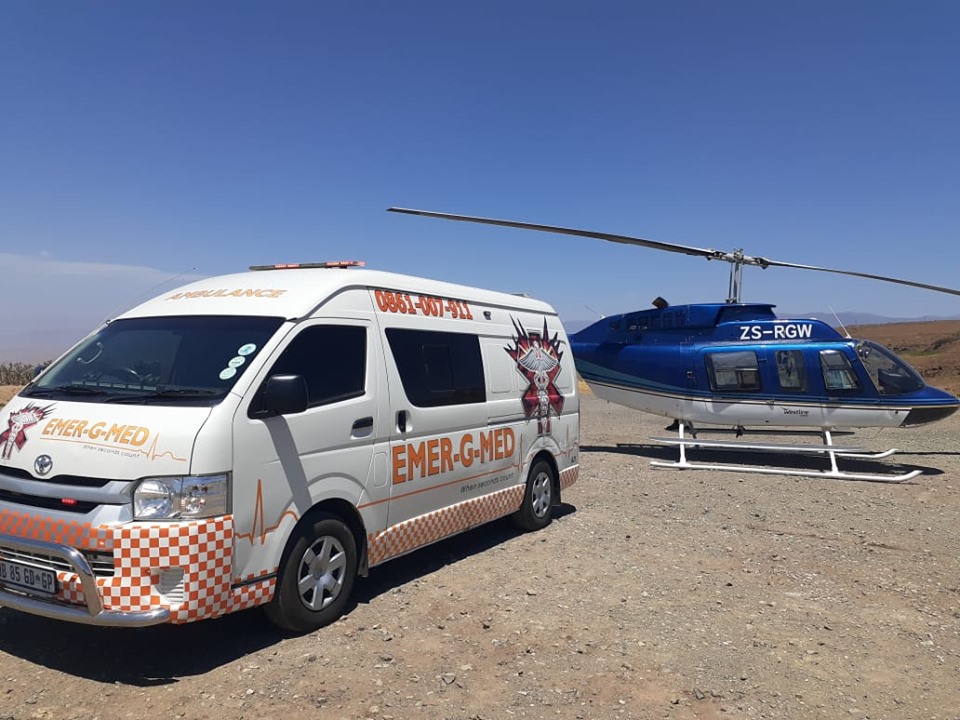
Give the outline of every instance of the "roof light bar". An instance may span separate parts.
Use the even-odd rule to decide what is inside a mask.
[[[349,260],[342,261],[334,261],[310,263],[291,263],[249,266],[249,269],[253,271],[287,269],[300,269],[333,268],[344,269],[352,267],[362,267],[366,265],[365,261]]]

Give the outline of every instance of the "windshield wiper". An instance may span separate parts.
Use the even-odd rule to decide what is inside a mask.
[[[222,391],[204,388],[161,388],[153,391],[135,394],[128,394],[109,398],[106,402],[117,403],[144,403],[153,399],[167,399],[171,398],[190,399],[213,397],[222,395]]]
[[[148,396],[153,397],[205,397],[209,396],[220,395],[222,391],[208,388],[161,388]]]
[[[101,395],[106,394],[105,390],[93,386],[81,385],[61,385],[50,387],[36,387],[28,389],[24,394],[29,397],[36,396],[48,396],[52,394],[61,393],[71,395]]]

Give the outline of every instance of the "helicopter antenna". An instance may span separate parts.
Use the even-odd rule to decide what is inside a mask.
[[[730,252],[713,249],[690,246],[623,235],[549,225],[396,207],[389,207],[388,211],[413,215],[509,227],[600,239],[701,257],[710,260],[724,261],[732,264],[727,303],[737,303],[741,302],[742,270],[744,265],[755,266],[764,269],[773,266],[810,270],[859,277],[893,283],[960,296],[960,290],[925,283],[855,271],[843,270],[774,260],[758,256],[747,255],[740,249]]]
[[[828,306],[831,312],[834,316],[837,322],[843,331],[846,338],[849,339],[853,339],[849,333],[841,320],[838,315],[833,309],[832,307]]]
[[[585,308],[595,314],[598,315],[600,319],[604,319],[605,315],[597,311],[586,305],[584,305]]]

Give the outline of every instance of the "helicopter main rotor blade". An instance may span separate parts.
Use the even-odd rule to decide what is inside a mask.
[[[501,226],[601,239],[621,243],[635,245],[712,259],[724,259],[725,253],[717,250],[700,248],[621,235],[547,225],[447,213],[394,207],[390,207],[387,211],[407,214]]]
[[[740,250],[729,252],[650,240],[622,235],[540,224],[413,209],[390,207],[387,211],[421,216],[509,227],[600,239],[690,255],[729,262],[737,266],[755,266],[765,268],[772,266],[811,270],[858,277],[893,283],[960,296],[960,290],[902,279],[854,271],[849,271],[802,264],[771,260],[767,258],[746,255]]]
[[[757,264],[762,267],[775,266],[811,270],[858,277],[893,283],[950,294],[960,296],[960,290],[902,279],[861,272],[835,269],[794,263],[771,260],[764,258],[756,258]]]

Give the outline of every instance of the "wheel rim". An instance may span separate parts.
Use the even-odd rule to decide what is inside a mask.
[[[531,497],[533,513],[537,518],[541,518],[545,516],[550,508],[552,493],[552,483],[549,473],[545,472],[541,472],[536,475],[532,484],[531,493]]]
[[[322,610],[334,602],[341,592],[346,572],[346,555],[344,547],[336,537],[324,536],[314,541],[301,558],[298,575],[298,589],[301,601],[305,607],[312,611]]]

